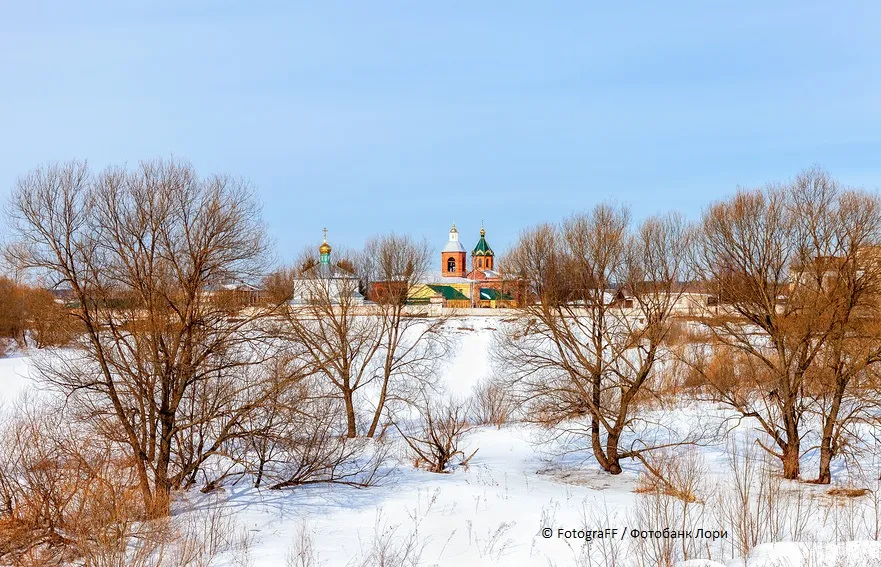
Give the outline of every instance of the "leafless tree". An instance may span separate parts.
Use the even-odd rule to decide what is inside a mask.
[[[278,330],[305,365],[326,379],[342,402],[348,438],[359,436],[359,422],[364,416],[369,396],[375,396],[376,401],[371,410],[365,435],[376,436],[383,415],[391,405],[405,401],[434,370],[436,364],[444,354],[446,342],[441,332],[445,318],[430,319],[408,310],[406,300],[413,287],[422,279],[427,263],[427,245],[392,234],[371,239],[361,253],[339,255],[339,259],[326,258],[315,264],[307,253],[298,262],[302,267],[291,280],[292,304],[281,311],[285,323]]]
[[[319,483],[336,483],[364,487],[380,481],[386,475],[382,469],[388,448],[381,440],[370,444],[367,439],[352,439],[347,437],[343,403],[320,373],[307,373],[301,367],[302,361],[294,357],[280,356],[272,363],[276,379],[285,386],[276,389],[277,395],[262,405],[243,426],[244,435],[229,444],[228,454],[234,463],[244,467],[244,472],[251,474],[257,487],[267,484],[274,489]]]
[[[498,375],[485,378],[475,385],[473,393],[473,402],[474,422],[481,424],[491,424],[500,428],[515,417],[517,410],[517,400],[509,389],[505,379]],[[504,371],[498,372],[501,376]]]
[[[448,397],[444,398],[426,388],[421,391],[419,397],[413,400],[411,407],[417,410],[419,417],[415,425],[402,427],[398,420],[393,421],[394,426],[399,432],[414,455],[417,467],[424,467],[431,472],[440,473],[447,472],[449,465],[457,456],[461,458],[460,465],[467,466],[473,456],[477,453],[477,449],[466,456],[461,444],[474,427],[469,417],[470,409],[470,401],[463,401]]]
[[[375,435],[381,419],[390,404],[407,403],[425,380],[434,374],[435,366],[447,351],[448,343],[442,331],[448,319],[444,316],[428,318],[422,313],[409,311],[406,304],[409,294],[424,278],[428,266],[430,250],[426,241],[416,242],[409,238],[392,233],[371,239],[367,243],[360,258],[361,271],[368,287],[370,299],[376,304],[375,314],[380,320],[380,367],[375,373],[379,383],[376,407],[367,433],[368,438]]]
[[[589,437],[591,449],[601,467],[612,474],[621,473],[620,459],[641,457],[648,451],[684,440],[633,439],[628,448],[621,448],[623,435],[646,423],[637,408],[651,393],[652,380],[666,354],[664,347],[674,306],[680,294],[680,281],[686,277],[684,261],[688,238],[683,220],[675,216],[648,220],[631,235],[628,211],[601,204],[588,214],[572,216],[558,228],[542,226],[523,234],[507,261],[508,270],[523,275],[539,301],[522,306],[517,322],[508,327],[499,352],[514,374],[512,385],[525,404],[528,419],[580,438]],[[582,429],[581,420],[587,420],[587,430]]]
[[[799,479],[805,420],[815,408],[823,419],[820,482],[829,482],[829,462],[836,452],[835,441],[844,424],[851,422],[849,410],[842,411],[842,401],[852,397],[853,378],[877,357],[875,342],[867,347],[867,301],[877,283],[876,269],[867,261],[878,240],[878,200],[861,193],[843,191],[825,172],[814,168],[799,175],[790,184],[749,191],[741,189],[733,198],[715,204],[706,211],[698,231],[697,266],[718,294],[721,312],[707,313],[700,319],[719,345],[742,363],[723,381],[708,375],[717,397],[745,418],[752,418],[773,442],[764,449],[781,460],[785,479]],[[862,341],[861,354],[848,350]]]
[[[876,196],[856,191],[843,191],[833,197],[825,215],[814,215],[812,233],[818,233],[825,241],[825,256],[821,261],[823,274],[815,267],[803,283],[829,303],[831,331],[808,376],[807,390],[812,401],[811,409],[820,419],[820,458],[817,482],[823,484],[831,483],[831,463],[836,457],[849,456],[860,438],[853,429],[857,424],[864,423],[876,413],[881,401],[877,387],[881,357],[881,269],[881,200]]]
[[[4,277],[0,277],[0,337],[14,339],[21,347],[25,346],[25,337],[28,325],[26,291],[24,287],[11,279]]]
[[[199,178],[188,163],[156,160],[142,163],[132,171],[112,167],[95,176],[81,161],[38,168],[20,179],[12,196],[11,219],[18,241],[9,252],[18,267],[36,271],[52,284],[70,288],[78,306],[74,313],[85,333],[75,354],[58,355],[38,370],[42,378],[61,390],[104,435],[125,447],[136,466],[139,487],[148,515],[157,516],[167,514],[170,491],[193,479],[198,468],[240,430],[242,420],[272,394],[257,365],[268,356],[250,331],[259,313],[245,311],[231,318],[228,307],[213,300],[212,292],[227,282],[253,280],[261,271],[266,249],[258,208],[246,184],[224,176]]]
[[[346,257],[332,263],[329,259],[315,264],[309,263],[308,258],[302,263],[305,270],[296,270],[290,281],[293,301],[279,310],[283,323],[276,328],[276,334],[287,342],[291,356],[299,357],[311,371],[324,378],[335,396],[342,401],[347,437],[358,437],[358,413],[356,409],[356,394],[371,382],[375,358],[381,347],[382,330],[379,318],[369,316],[361,290],[362,285],[358,275],[341,267],[339,262],[351,267],[355,263]]]

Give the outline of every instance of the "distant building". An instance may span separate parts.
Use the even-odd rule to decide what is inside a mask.
[[[325,227],[323,243],[319,247],[319,260],[317,264],[305,270],[294,281],[294,287],[291,303],[295,305],[306,305],[310,303],[328,301],[333,304],[339,304],[345,301],[357,304],[365,304],[365,299],[360,291],[358,276],[347,270],[331,262],[330,257],[332,250],[331,246],[327,243],[327,231]]]
[[[442,250],[441,255],[441,272],[443,277],[452,278],[461,278],[465,276],[466,264],[466,250],[459,240],[459,234],[454,223],[449,233],[449,240]]]
[[[664,287],[656,292],[660,294],[670,294],[672,301],[670,308],[670,315],[684,317],[694,317],[718,314],[718,297],[708,291],[709,286],[704,282],[677,282],[668,289]],[[609,294],[609,305],[623,309],[632,309],[638,307],[638,299],[629,285],[625,285],[615,289],[613,295]],[[644,282],[640,285],[643,294],[650,296],[652,287],[650,282]]]
[[[448,241],[441,251],[440,271],[427,273],[423,281],[410,292],[408,302],[416,304],[437,303],[450,308],[494,308],[516,306],[519,294],[515,292],[517,286],[503,280],[499,272],[495,270],[494,252],[487,241],[485,228],[481,228],[479,239],[471,253],[471,268],[467,271],[466,261],[467,253],[459,238],[459,233],[454,223],[450,229]]]
[[[204,289],[203,293],[204,297],[223,303],[232,307],[247,307],[261,304],[267,301],[267,294],[262,288],[248,283],[236,280],[228,280],[221,283],[208,286]]]

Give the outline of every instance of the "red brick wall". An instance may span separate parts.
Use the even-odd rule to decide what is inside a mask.
[[[465,268],[466,256],[465,252],[443,252],[442,254],[441,271],[444,276],[449,277],[463,277],[465,273]],[[447,267],[449,258],[454,258],[456,265],[456,271],[452,272],[448,272]]]
[[[492,270],[494,262],[494,256],[472,256],[471,261],[472,266],[472,270]]]

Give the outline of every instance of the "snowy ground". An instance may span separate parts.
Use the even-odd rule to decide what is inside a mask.
[[[221,510],[235,520],[250,543],[243,552],[226,554],[217,565],[286,566],[285,558],[313,546],[317,565],[358,565],[380,541],[400,551],[409,541],[419,553],[421,564],[462,567],[492,565],[599,565],[587,562],[585,551],[597,550],[601,540],[595,540],[588,549],[582,539],[560,537],[560,530],[615,529],[615,538],[602,542],[620,554],[619,566],[630,552],[630,529],[662,529],[657,525],[634,525],[638,468],[631,464],[622,475],[611,477],[598,472],[595,464],[551,457],[547,447],[536,445],[537,431],[530,426],[512,425],[501,428],[483,427],[469,438],[468,446],[479,449],[469,468],[442,475],[417,470],[403,458],[393,473],[379,486],[367,489],[319,485],[286,490],[253,489],[246,481],[207,495],[194,491],[179,495],[174,508],[178,518],[196,518]],[[725,562],[698,560],[681,563],[690,567],[722,566],[778,567],[881,564],[881,544],[877,541],[840,542],[841,527],[833,501],[823,496],[824,488],[796,483],[790,489],[807,495],[816,512],[811,529],[802,542],[781,542],[758,545],[748,558],[714,555]],[[494,318],[469,318],[452,324],[449,330],[460,338],[458,354],[445,371],[445,383],[449,390],[466,396],[474,384],[490,372],[489,356],[494,329],[501,324]],[[0,398],[13,399],[29,387],[28,357],[0,358]],[[699,448],[711,482],[727,482],[724,446]],[[713,415],[713,408],[682,407],[675,411],[673,419],[693,420]],[[731,527],[715,523],[708,512],[698,527],[731,531]],[[716,541],[714,549],[725,548]]]
[[[0,358],[0,404],[8,404],[16,399],[26,391],[36,387],[30,379],[30,358],[22,355],[10,349],[8,356],[4,358]]]

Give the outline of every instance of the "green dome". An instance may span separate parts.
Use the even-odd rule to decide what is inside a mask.
[[[480,232],[480,238],[477,244],[472,252],[472,256],[494,256],[494,252],[488,244],[485,238],[486,231],[482,228]]]

